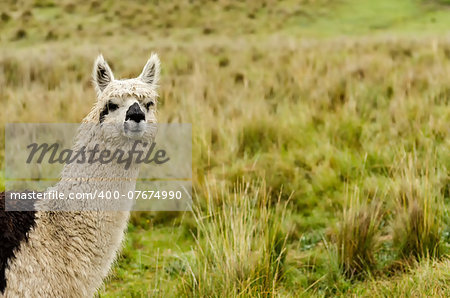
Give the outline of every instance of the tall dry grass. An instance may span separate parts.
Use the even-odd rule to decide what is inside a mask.
[[[344,191],[343,181],[357,179],[358,175],[353,169],[367,158],[367,175],[379,180],[387,176],[397,151],[415,147],[420,152],[431,146],[438,152],[441,163],[445,165],[448,134],[448,88],[444,78],[450,76],[450,67],[442,63],[450,52],[450,44],[445,39],[438,42],[388,39],[364,41],[348,39],[322,42],[314,41],[302,41],[276,36],[263,41],[253,38],[235,40],[225,37],[218,37],[213,41],[201,37],[194,43],[167,39],[157,43],[134,39],[123,41],[113,36],[104,40],[104,46],[98,47],[88,44],[75,45],[63,43],[18,49],[5,47],[0,56],[0,94],[3,106],[0,117],[10,122],[79,122],[92,106],[95,96],[90,83],[91,64],[95,56],[102,51],[118,77],[129,77],[140,73],[142,65],[151,50],[159,52],[163,61],[159,121],[164,122],[193,122],[193,149],[194,179],[200,180],[207,172],[232,183],[244,176],[251,180],[264,176],[268,184],[277,191],[284,187],[286,195],[294,192],[293,203],[299,211],[317,208],[331,215],[329,203],[339,201]],[[235,161],[223,172],[223,165],[231,160]],[[123,43],[122,47],[108,46]]]
[[[380,235],[381,231],[382,207],[382,202],[377,198],[373,198],[369,202],[370,198],[362,197],[359,189],[355,188],[351,193],[347,190],[348,193],[342,214],[335,231],[333,237],[337,247],[337,253],[338,263],[343,274],[349,278],[358,278],[376,268],[377,262],[376,255],[381,246]]]
[[[287,235],[283,227],[283,222],[287,213],[286,204],[279,201],[272,205],[271,200],[271,195],[264,186],[242,182],[235,187],[234,191],[230,193],[223,186],[214,182],[208,185],[204,194],[205,208],[197,206],[194,210],[194,214],[197,225],[197,232],[195,236],[195,256],[187,261],[187,270],[181,277],[179,289],[180,295],[188,297],[234,297],[238,296],[259,297],[268,297],[275,296],[279,291],[283,277],[287,248],[286,244]]]
[[[445,206],[436,177],[435,169],[429,165],[424,168],[418,168],[417,156],[413,154],[405,156],[400,169],[400,181],[397,182],[397,199],[392,226],[393,245],[396,250],[399,257],[404,258],[413,258],[417,260],[428,257],[440,257],[442,253],[442,245],[441,241],[443,225],[443,214]]]

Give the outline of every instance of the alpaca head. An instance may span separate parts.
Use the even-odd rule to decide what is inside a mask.
[[[146,134],[150,134],[151,130],[148,125],[156,122],[157,92],[157,86],[160,70],[160,62],[157,54],[152,54],[143,69],[141,74],[136,78],[119,80],[115,79],[112,71],[108,64],[104,59],[102,55],[98,56],[94,64],[93,73],[93,81],[97,95],[97,101],[91,113],[85,118],[85,122],[98,123],[108,131],[108,136],[125,139],[141,139],[146,138]]]

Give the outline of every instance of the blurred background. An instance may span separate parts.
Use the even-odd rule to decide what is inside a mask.
[[[133,212],[123,251],[108,280],[97,295],[105,297],[309,296],[356,295],[375,296],[450,296],[450,221],[449,217],[450,195],[450,105],[450,2],[445,0],[310,0],[204,1],[186,0],[164,1],[86,1],[64,0],[0,1],[0,90],[1,110],[0,166],[4,163],[4,127],[6,122],[79,122],[90,110],[95,100],[91,79],[92,64],[98,54],[102,52],[118,79],[138,76],[151,52],[157,52],[162,62],[158,121],[193,124],[193,151],[194,209],[192,213],[170,212]],[[4,189],[3,172],[0,181]]]

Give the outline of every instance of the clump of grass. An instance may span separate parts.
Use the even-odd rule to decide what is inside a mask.
[[[196,255],[187,265],[188,269],[181,279],[182,283],[179,288],[180,295],[191,297],[215,297],[220,293],[225,297],[235,297],[239,295],[250,296],[271,296],[277,293],[283,274],[283,269],[287,251],[286,246],[287,234],[283,232],[281,225],[285,216],[286,204],[279,201],[275,206],[271,206],[270,194],[265,187],[242,183],[236,186],[233,193],[226,192],[224,187],[208,186],[206,196],[206,212],[200,208],[194,208],[194,215],[197,223],[196,248]]]
[[[26,30],[24,29],[18,29],[15,34],[13,39],[16,40],[18,40],[26,38],[27,34]]]
[[[47,40],[54,40],[58,39],[58,37],[57,32],[56,34],[54,30],[49,30],[45,38]]]
[[[337,230],[334,234],[334,238],[337,248],[337,257],[342,273],[349,278],[359,277],[372,270],[376,267],[376,255],[381,243],[379,237],[382,211],[380,202],[376,200],[372,200],[372,202],[368,202],[367,198],[362,198],[358,188],[355,188],[354,192],[347,195],[347,199],[344,208],[341,219],[337,226]]]
[[[406,165],[402,167],[400,189],[398,192],[398,197],[395,216],[392,226],[393,244],[398,256],[405,259],[413,258],[417,260],[424,257],[439,257],[441,254],[441,232],[443,220],[442,217],[442,203],[439,198],[439,192],[431,183],[429,170],[425,169],[422,173],[416,167],[416,157],[410,156],[406,160]]]
[[[0,15],[0,19],[4,22],[8,22],[11,18],[11,17],[8,13],[4,12],[3,11]]]

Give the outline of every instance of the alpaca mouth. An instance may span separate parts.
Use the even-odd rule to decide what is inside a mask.
[[[142,137],[144,133],[145,129],[145,123],[142,122],[138,123],[137,123],[133,121],[125,121],[124,124],[124,132],[126,136],[135,138],[138,137]]]
[[[132,132],[134,133],[136,132],[140,132],[144,130],[138,127],[136,128],[126,128],[124,129],[128,132]]]

